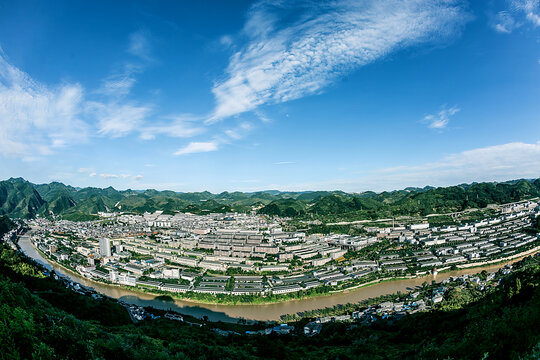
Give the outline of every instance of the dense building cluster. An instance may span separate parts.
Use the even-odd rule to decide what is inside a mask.
[[[29,235],[36,246],[49,257],[89,277],[123,285],[141,287],[176,293],[189,293],[239,295],[285,294],[308,290],[322,286],[344,288],[357,285],[370,276],[387,277],[402,274],[414,275],[443,270],[455,266],[464,267],[524,252],[538,245],[538,236],[524,231],[540,213],[539,205],[531,200],[499,207],[495,216],[471,223],[433,228],[428,222],[381,228],[370,228],[367,236],[356,236],[337,234],[310,234],[300,231],[285,231],[281,220],[258,215],[233,213],[200,215],[181,213],[169,215],[158,212],[139,215],[119,213],[100,213],[102,220],[90,222],[53,221],[39,218],[27,222],[33,228]],[[394,246],[389,250],[366,253],[360,252],[382,242],[390,243]]]

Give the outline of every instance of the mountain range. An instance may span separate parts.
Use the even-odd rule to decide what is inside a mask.
[[[161,210],[167,213],[186,212],[201,214],[213,212],[248,212],[255,206],[260,214],[307,218],[334,217],[362,219],[371,219],[404,215],[425,215],[451,212],[474,208],[483,208],[490,204],[501,204],[540,196],[540,179],[522,179],[499,183],[475,183],[444,187],[409,188],[387,192],[346,193],[341,191],[322,191],[284,192],[273,190],[248,193],[240,192],[225,192],[214,194],[206,191],[186,193],[152,190],[117,190],[112,187],[104,188],[78,188],[58,182],[52,182],[48,184],[34,184],[21,178],[12,178],[0,182],[0,215],[5,215],[15,218],[32,218],[36,216],[53,216],[74,220],[89,220],[97,218],[97,212],[108,212],[121,211],[139,214]]]

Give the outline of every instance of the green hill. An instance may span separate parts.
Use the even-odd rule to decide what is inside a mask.
[[[523,200],[540,196],[540,179],[532,181],[526,180],[519,180],[502,183],[484,183],[434,188],[413,189],[379,193],[369,192],[358,194],[334,193],[318,197],[314,197],[312,201],[300,201],[301,195],[297,199],[279,200],[274,201],[262,208],[260,212],[264,214],[285,216],[285,209],[289,209],[290,216],[300,216],[340,218],[371,219],[386,218],[394,216],[422,216],[433,214],[455,212],[473,208],[484,208],[489,204],[500,204]]]
[[[517,180],[501,183],[477,183],[435,188],[430,187],[416,188],[379,193],[371,192],[352,194],[339,191],[317,191],[295,192],[263,191],[251,193],[233,192],[224,192],[217,194],[206,192],[183,193],[153,190],[135,191],[131,190],[119,191],[111,187],[103,189],[91,187],[85,188],[77,188],[57,182],[35,185],[20,178],[0,181],[0,215],[4,214],[16,218],[29,218],[37,215],[48,216],[52,214],[67,219],[93,219],[98,212],[123,211],[138,213],[150,212],[161,210],[168,213],[181,212],[190,212],[198,214],[235,211],[242,212],[250,211],[252,206],[262,206],[260,214],[305,218],[342,219],[374,219],[405,215],[410,216],[423,216],[431,214],[453,212],[473,208],[483,208],[490,204],[501,204],[540,196],[540,180]]]
[[[263,214],[270,215],[290,217],[293,217],[305,214],[306,212],[306,204],[300,200],[288,199],[282,199],[273,201],[261,209],[259,212]]]
[[[31,183],[28,182],[21,178],[12,178],[8,180],[0,182],[0,215],[9,215],[10,217],[21,218],[27,218],[34,217],[38,214],[46,212],[47,206],[46,202],[34,188]]]

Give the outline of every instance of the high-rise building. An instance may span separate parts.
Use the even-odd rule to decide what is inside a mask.
[[[100,255],[104,257],[108,257],[111,256],[111,250],[110,239],[108,238],[101,238],[100,241]]]
[[[118,280],[118,275],[119,275],[118,271],[114,270],[111,270],[109,273],[110,277],[110,281],[113,282],[117,282]]]

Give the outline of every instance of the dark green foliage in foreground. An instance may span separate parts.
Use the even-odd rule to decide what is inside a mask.
[[[12,229],[15,225],[7,216],[0,216],[0,237],[3,236],[4,233],[6,233]]]
[[[249,359],[260,358],[283,359],[315,358],[324,359],[410,359],[414,358],[435,359],[482,359],[487,353],[488,359],[503,359],[534,358],[540,351],[540,281],[540,259],[528,257],[515,268],[521,267],[505,278],[496,290],[471,302],[471,297],[452,293],[452,301],[446,309],[412,315],[394,323],[380,322],[367,327],[360,325],[350,330],[351,324],[334,323],[324,325],[322,334],[309,338],[301,335],[287,336],[220,336],[210,330],[211,325],[201,328],[163,319],[132,324],[124,308],[110,300],[96,300],[76,294],[64,288],[62,284],[42,275],[37,266],[10,249],[2,247],[0,251],[0,359],[37,358],[98,359]],[[300,331],[304,322],[296,326]]]

